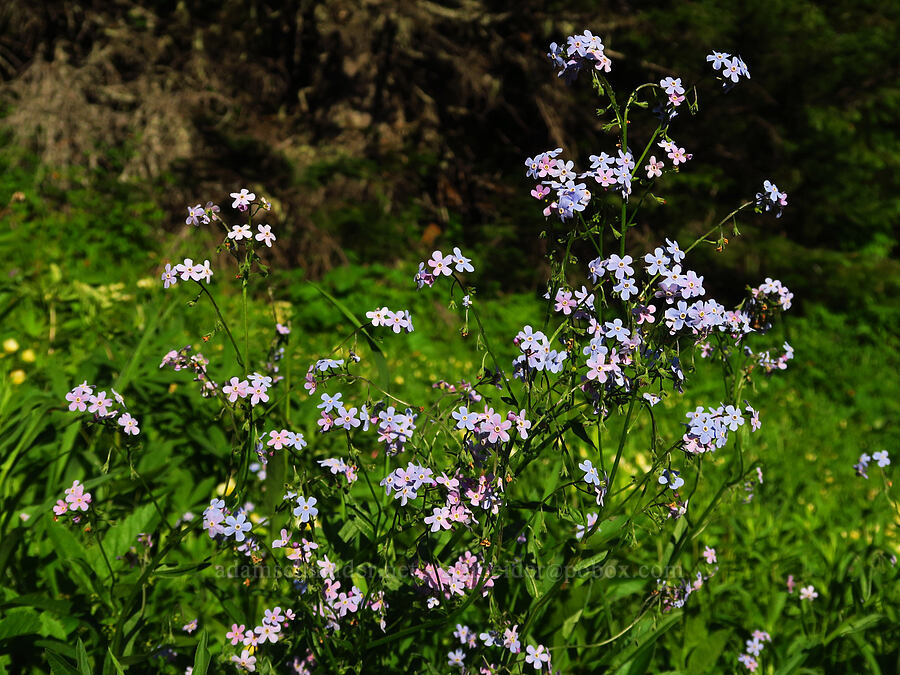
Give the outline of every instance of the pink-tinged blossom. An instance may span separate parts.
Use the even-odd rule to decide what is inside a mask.
[[[555,302],[556,302],[554,309],[558,312],[561,312],[565,315],[570,315],[576,304],[572,299],[572,292],[567,290],[559,289],[556,294]]]
[[[528,438],[528,430],[532,427],[532,423],[525,418],[525,410],[521,409],[518,415],[510,412],[510,420],[516,425],[516,429],[519,434],[520,438],[524,440]]]
[[[238,398],[245,398],[249,393],[249,385],[246,380],[242,381],[237,377],[232,377],[227,385],[225,385],[222,390],[227,397],[229,402],[235,403]]]
[[[662,170],[664,167],[664,162],[656,160],[655,156],[651,156],[649,162],[645,168],[648,178],[659,177],[662,175]]]
[[[267,224],[260,224],[258,227],[258,232],[255,236],[255,240],[264,242],[268,248],[272,248],[272,242],[276,240],[275,236],[271,231],[271,226]]]
[[[713,564],[717,562],[716,551],[712,547],[706,546],[703,552],[703,556],[708,564]]]
[[[80,387],[76,387],[75,389],[67,393],[65,397],[69,402],[68,411],[75,411],[84,412],[87,407],[88,397],[80,389]]]
[[[181,279],[186,281],[190,279],[199,280],[200,276],[202,273],[202,266],[194,263],[192,259],[186,258],[183,262],[177,265],[175,269],[180,275]]]
[[[513,424],[508,420],[503,420],[499,414],[495,413],[489,417],[481,426],[480,431],[488,434],[488,443],[496,443],[497,441],[506,442],[511,438],[507,432]]]
[[[617,375],[620,371],[618,364],[618,355],[612,354],[607,362],[606,354],[598,353],[591,356],[587,361],[587,365],[589,369],[586,376],[589,380],[596,380],[602,384],[606,382],[610,374]]]
[[[758,667],[757,661],[749,654],[743,654],[738,657],[738,661],[746,667],[751,673],[755,672]]]
[[[243,641],[244,633],[246,627],[243,625],[233,624],[230,631],[226,634],[226,638],[231,641],[232,646],[237,645]]]
[[[108,399],[105,391],[101,391],[100,393],[89,398],[91,404],[88,408],[88,412],[95,413],[100,417],[105,417],[111,413],[108,409],[112,404],[112,400]]]
[[[192,633],[197,629],[198,624],[198,620],[194,619],[189,622],[182,627],[183,632]]]
[[[267,388],[261,384],[251,385],[249,390],[251,406],[255,406],[261,402],[269,402],[269,397],[267,393]]]
[[[771,635],[767,632],[758,630],[754,630],[752,634],[753,639],[763,642],[767,642],[771,641]]]
[[[138,422],[128,413],[123,413],[116,422],[123,427],[124,433],[137,436],[140,432]]]
[[[328,559],[327,555],[325,555],[322,560],[317,560],[316,563],[319,568],[319,575],[324,579],[329,579],[333,580],[337,568],[335,563],[334,563]]]
[[[53,511],[56,516],[64,515],[69,509],[67,502],[58,499],[56,503],[53,507]]]
[[[453,271],[451,265],[453,264],[453,260],[452,256],[444,256],[442,252],[438,250],[433,252],[432,257],[428,262],[428,266],[432,268],[432,272],[435,277],[442,276],[451,276]]]
[[[269,439],[267,442],[267,446],[272,447],[276,450],[280,450],[286,445],[292,445],[291,432],[287,430],[283,429],[282,430],[269,432]]]
[[[692,154],[686,153],[684,148],[672,148],[674,149],[666,154],[671,159],[674,166],[678,166],[680,164],[685,163],[692,158]]]
[[[504,634],[503,647],[509,650],[511,653],[516,654],[522,650],[517,631],[518,626],[515,625],[504,630]]]

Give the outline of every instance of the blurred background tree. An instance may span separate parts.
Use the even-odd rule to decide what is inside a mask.
[[[752,219],[752,241],[734,240],[727,256],[705,253],[713,293],[723,278],[757,283],[760,274],[780,274],[801,300],[816,300],[865,318],[896,321],[900,153],[895,121],[900,113],[898,3],[846,0],[818,3],[807,0],[701,0],[673,3],[610,2],[341,0],[55,1],[7,0],[0,8],[0,90],[8,145],[3,164],[82,170],[47,174],[42,183],[129,194],[154,200],[169,214],[164,226],[174,229],[184,222],[185,207],[246,185],[273,197],[282,255],[314,278],[342,263],[386,263],[453,242],[483,255],[482,277],[497,289],[518,290],[540,286],[545,251],[536,235],[548,227],[531,197],[523,166],[525,157],[559,145],[584,170],[588,154],[612,149],[586,82],[570,88],[557,78],[543,56],[549,43],[586,28],[601,36],[613,61],[612,83],[620,89],[673,74],[700,86],[700,114],[693,118],[685,112],[673,123],[672,136],[695,156],[686,170],[665,180],[679,185],[678,197],[645,212],[633,234],[636,246],[656,244],[663,232],[696,233],[755,192],[768,177],[789,193],[790,206],[782,220]],[[724,94],[704,60],[713,49],[742,54],[753,79]]]

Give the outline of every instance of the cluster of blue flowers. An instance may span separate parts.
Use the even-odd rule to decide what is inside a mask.
[[[883,450],[878,452],[874,452],[871,457],[867,453],[863,453],[860,457],[858,463],[853,467],[858,475],[863,478],[868,479],[867,470],[870,462],[874,460],[878,465],[879,467],[884,468],[890,464],[890,459],[887,450]]]
[[[550,46],[547,56],[554,65],[559,68],[558,76],[569,82],[573,82],[582,68],[591,68],[609,73],[613,62],[604,54],[604,47],[600,38],[592,34],[590,30],[585,30],[583,34],[569,36],[566,40],[566,47],[561,46],[554,42]]]
[[[406,468],[398,467],[378,484],[384,488],[388,496],[394,491],[394,499],[400,500],[402,506],[406,505],[409,500],[415,500],[418,496],[418,491],[423,485],[429,487],[437,484],[433,477],[433,470],[410,462]]]
[[[568,355],[566,351],[553,349],[549,340],[542,331],[534,331],[530,325],[526,325],[517,335],[514,342],[523,353],[513,360],[514,377],[528,381],[536,372],[545,371],[555,374],[561,372],[564,363]]]
[[[787,192],[780,192],[777,186],[769,180],[764,180],[763,191],[756,194],[756,200],[757,208],[766,212],[772,210],[776,210],[776,218],[780,218],[784,209],[787,205]]]
[[[635,161],[632,152],[619,150],[617,158],[604,153],[590,156],[591,166],[589,171],[582,173],[575,172],[573,160],[556,159],[562,152],[562,148],[556,148],[525,159],[526,176],[540,181],[531,192],[532,196],[541,201],[549,202],[543,212],[545,217],[555,214],[564,222],[585,209],[590,202],[592,195],[585,182],[576,182],[591,178],[605,189],[617,187],[625,200],[632,193],[632,179],[635,166]],[[550,191],[555,192],[555,198],[549,199]]]
[[[694,411],[687,413],[688,423],[686,423],[687,431],[683,436],[684,450],[690,454],[700,454],[713,451],[724,446],[727,442],[729,431],[735,431],[746,423],[741,410],[731,405],[721,405],[707,410],[702,406],[698,406]],[[760,428],[759,413],[748,404],[744,410],[751,418],[751,428],[754,432]]]
[[[727,53],[714,51],[706,57],[706,61],[711,63],[713,68],[723,81],[723,86],[729,89],[738,83],[741,77],[750,79],[750,74],[747,66],[740,56],[732,56]]]

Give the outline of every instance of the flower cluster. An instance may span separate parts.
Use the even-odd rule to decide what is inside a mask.
[[[784,209],[787,205],[787,192],[780,192],[777,186],[769,180],[764,180],[763,191],[756,194],[756,202],[757,208],[766,212],[772,210],[776,210],[776,218],[780,218]]]
[[[172,350],[165,354],[158,368],[171,367],[174,371],[189,370],[195,374],[194,381],[199,382],[201,386],[201,395],[205,397],[215,396],[218,392],[218,385],[208,376],[207,369],[209,362],[200,352],[189,356],[192,346],[187,345],[178,350]]]
[[[455,564],[446,569],[440,567],[433,563],[429,563],[412,571],[412,575],[422,583],[421,587],[424,592],[433,597],[429,599],[429,607],[434,607],[439,603],[438,596],[449,599],[455,595],[461,596],[465,595],[466,590],[471,590],[481,585],[483,596],[487,596],[489,589],[494,587],[494,580],[498,577],[490,575],[490,567],[483,565],[482,561],[470,552],[466,550],[457,560]]]
[[[454,247],[452,255],[445,255],[439,250],[434,251],[431,258],[427,262],[427,267],[425,262],[420,262],[414,280],[419,290],[425,286],[431,287],[440,276],[452,276],[454,270],[459,273],[468,272],[473,272],[474,268],[471,264],[471,259],[464,256],[458,247]]]
[[[784,353],[776,358],[772,357],[769,351],[762,352],[755,355],[758,365],[763,368],[767,373],[771,373],[776,370],[785,370],[787,367],[787,362],[792,359],[794,355],[794,351],[789,343],[785,342],[783,344]],[[752,351],[749,347],[745,349],[748,355],[753,355]]]
[[[727,442],[728,431],[735,431],[746,422],[741,410],[733,406],[720,404],[719,408],[711,408],[706,411],[702,405],[698,407],[693,411],[686,414],[690,422],[685,424],[687,431],[682,438],[685,452],[692,454],[701,454],[713,451],[724,446]],[[760,428],[759,413],[748,404],[744,410],[751,418],[751,430],[755,431]]]
[[[294,612],[289,608],[283,612],[279,606],[272,609],[265,609],[262,623],[249,630],[245,625],[233,623],[230,629],[225,636],[232,646],[242,645],[244,648],[240,655],[232,655],[229,660],[239,668],[254,673],[257,659],[253,654],[258,653],[258,647],[267,643],[274,643],[278,642],[284,628],[286,628],[295,617]]]
[[[358,478],[356,465],[348,465],[343,459],[337,458],[328,458],[328,459],[317,461],[320,466],[330,469],[331,474],[335,475],[339,473],[344,475],[349,484],[352,485]]]
[[[219,219],[217,214],[220,212],[220,207],[209,200],[204,208],[199,204],[187,207],[188,216],[184,224],[199,226],[201,223],[206,224]]]
[[[438,484],[433,477],[433,472],[430,468],[416,465],[410,462],[406,468],[398,468],[388,475],[378,484],[385,489],[386,495],[390,496],[394,491],[394,499],[400,501],[401,506],[405,506],[408,501],[417,499],[419,490],[423,487],[427,488]]]
[[[708,575],[698,571],[692,580],[684,579],[677,581],[671,581],[663,579],[658,579],[656,593],[660,598],[662,610],[666,612],[684,607],[691,594],[701,589],[706,581],[714,576],[718,568],[708,569]]]
[[[554,42],[550,46],[547,56],[554,65],[559,68],[558,77],[562,78],[569,82],[574,81],[581,69],[586,67],[609,73],[611,69],[612,61],[604,54],[604,47],[599,36],[595,36],[589,30],[585,30],[583,34],[569,36],[566,40],[566,47],[561,46]]]
[[[542,331],[534,331],[530,325],[526,325],[516,336],[513,341],[522,353],[513,362],[514,377],[525,380],[535,377],[535,373],[543,371],[550,373],[558,373],[562,371],[564,363],[568,355],[566,351],[553,349],[549,340]]]
[[[226,507],[224,500],[213,498],[203,513],[203,527],[207,532],[210,538],[215,538],[219,536],[226,538],[233,536],[236,542],[244,542],[246,538],[245,533],[251,532],[252,524],[247,521],[247,509],[239,509],[236,514]]]
[[[858,476],[868,479],[867,470],[870,462],[874,460],[880,468],[886,467],[890,464],[890,460],[887,450],[874,452],[870,457],[866,452],[860,455],[858,463],[853,466]]]
[[[706,56],[706,61],[712,64],[712,68],[723,81],[723,86],[729,89],[739,82],[740,78],[743,77],[750,80],[750,74],[747,66],[740,56],[732,56],[728,53],[714,51]]]
[[[346,407],[341,399],[341,393],[332,396],[322,393],[322,403],[316,406],[322,410],[318,424],[322,432],[327,432],[336,427],[349,431],[358,427],[365,432],[372,426],[378,431],[378,441],[384,443],[388,455],[394,455],[403,451],[406,443],[410,440],[416,428],[415,422],[418,415],[409,407],[403,412],[397,412],[393,406],[385,406],[380,402],[375,405],[371,414],[366,405],[355,407]]]
[[[269,401],[268,391],[273,384],[273,378],[254,371],[246,380],[241,380],[237,377],[233,377],[222,388],[222,392],[230,403],[234,403],[239,399],[249,399],[250,405],[255,406]],[[300,439],[302,443],[302,435]]]
[[[327,379],[328,375],[328,371],[342,368],[345,363],[345,359],[337,359],[325,358],[317,361],[309,366],[305,376],[304,389],[310,394],[315,393],[320,383]],[[351,352],[354,362],[360,359],[352,352]]]
[[[126,408],[125,401],[119,393],[111,389],[114,398],[110,399],[105,391],[94,394],[95,387],[84,381],[67,393],[65,397],[68,402],[68,410],[72,412],[86,412],[93,413],[95,421],[113,426],[113,422],[122,427],[121,431],[127,435],[137,436],[140,432],[138,421],[127,411],[122,412],[111,408],[116,405]]]
[[[197,282],[204,281],[208,284],[211,280],[213,273],[211,269],[209,260],[204,260],[204,264],[194,263],[192,259],[186,258],[183,262],[172,267],[170,263],[166,263],[165,268],[161,276],[165,288],[167,289],[177,283],[179,278],[185,281],[192,279]]]
[[[78,480],[74,480],[72,486],[64,490],[65,498],[58,500],[53,507],[54,520],[70,511],[73,515],[73,522],[78,523],[80,519],[79,511],[83,512],[87,512],[90,507],[92,499],[91,494],[84,491],[84,487]]]
[[[758,658],[766,643],[771,641],[770,633],[756,629],[752,634],[752,639],[746,641],[746,652],[742,654],[738,657],[738,661],[748,670],[752,673],[756,671],[759,665],[756,659]]]
[[[244,239],[253,240],[254,236],[248,224],[233,225],[227,235],[228,239],[238,242]],[[260,241],[265,243],[267,247],[272,248],[272,242],[276,240],[275,236],[271,231],[271,226],[267,224],[257,224],[258,231],[255,236],[256,241]]]
[[[411,315],[408,310],[391,311],[386,307],[373,310],[366,313],[367,318],[371,319],[371,325],[375,327],[383,326],[390,327],[394,333],[398,333],[404,329],[408,332],[413,332],[414,329]]]
[[[680,106],[685,99],[685,90],[682,84],[681,78],[673,78],[670,76],[660,80],[659,84],[660,88],[664,91],[668,98],[668,103],[674,107]]]
[[[786,311],[791,308],[792,304],[793,294],[780,280],[772,279],[767,277],[762,285],[750,290],[754,299],[763,303],[767,301],[772,301]],[[764,306],[760,310],[765,311],[769,308]]]

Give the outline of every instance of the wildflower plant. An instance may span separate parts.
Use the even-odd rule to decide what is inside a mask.
[[[479,312],[476,259],[488,260],[490,253],[434,250],[426,261],[409,261],[411,290],[445,300],[458,317],[460,340],[475,344],[482,361],[466,381],[438,381],[417,400],[402,400],[373,372],[385,368],[383,348],[413,332],[438,330],[414,321],[409,309],[388,309],[376,288],[359,289],[371,310],[358,317],[323,290],[322,295],[354,325],[330,353],[307,355],[301,381],[290,377],[291,327],[275,311],[266,340],[249,330],[250,305],[264,298],[265,252],[279,245],[278,228],[263,222],[271,204],[246,188],[233,192],[230,206],[188,206],[187,226],[216,230],[219,257],[165,263],[158,289],[192,305],[209,304],[217,321],[203,341],[225,346],[208,357],[188,346],[171,345],[158,366],[174,384],[190,376],[231,449],[226,462],[208,468],[222,488],[202,494],[202,514],[186,513],[172,526],[162,512],[139,564],[140,574],[114,596],[96,589],[114,614],[105,632],[111,668],[154,650],[161,633],[178,633],[179,648],[193,652],[193,672],[367,672],[376,669],[496,673],[595,671],[622,667],[648,655],[658,634],[676,623],[694,594],[716,581],[719,559],[703,532],[716,510],[745,499],[746,487],[763,481],[749,448],[764,416],[752,406],[753,380],[785,369],[794,354],[788,342],[770,336],[794,297],[782,282],[767,278],[731,307],[710,297],[691,253],[701,246],[724,252],[744,211],[782,213],[788,196],[766,179],[763,190],[723,216],[706,233],[686,245],[664,235],[648,249],[636,249],[629,234],[645,204],[661,203],[667,175],[702,160],[673,140],[678,112],[699,113],[699,87],[670,76],[621,95],[607,78],[615,70],[600,38],[587,31],[550,47],[549,58],[566,82],[590,79],[609,141],[581,168],[558,147],[525,160],[526,189],[539,204],[534,216],[551,243],[550,272],[543,301],[516,334],[497,334]],[[126,462],[149,426],[114,392],[115,402],[84,382],[66,396],[67,408],[117,432]],[[148,596],[158,595],[156,579],[233,567],[244,571],[211,579],[204,588],[221,601],[201,612],[172,602],[168,628],[141,615]],[[115,525],[105,520],[102,480],[112,458],[98,468],[92,494],[77,480],[52,509],[63,528],[90,519],[99,548]],[[692,374],[703,367],[722,371],[720,395],[697,405],[687,403]],[[743,59],[715,51],[707,59],[728,90],[750,76]],[[656,128],[643,137],[630,130],[630,117],[654,109]],[[749,641],[740,663],[755,668],[768,633]],[[231,316],[217,287],[233,283],[241,304]],[[160,511],[148,491],[147,512]],[[855,467],[863,477],[871,457]]]

